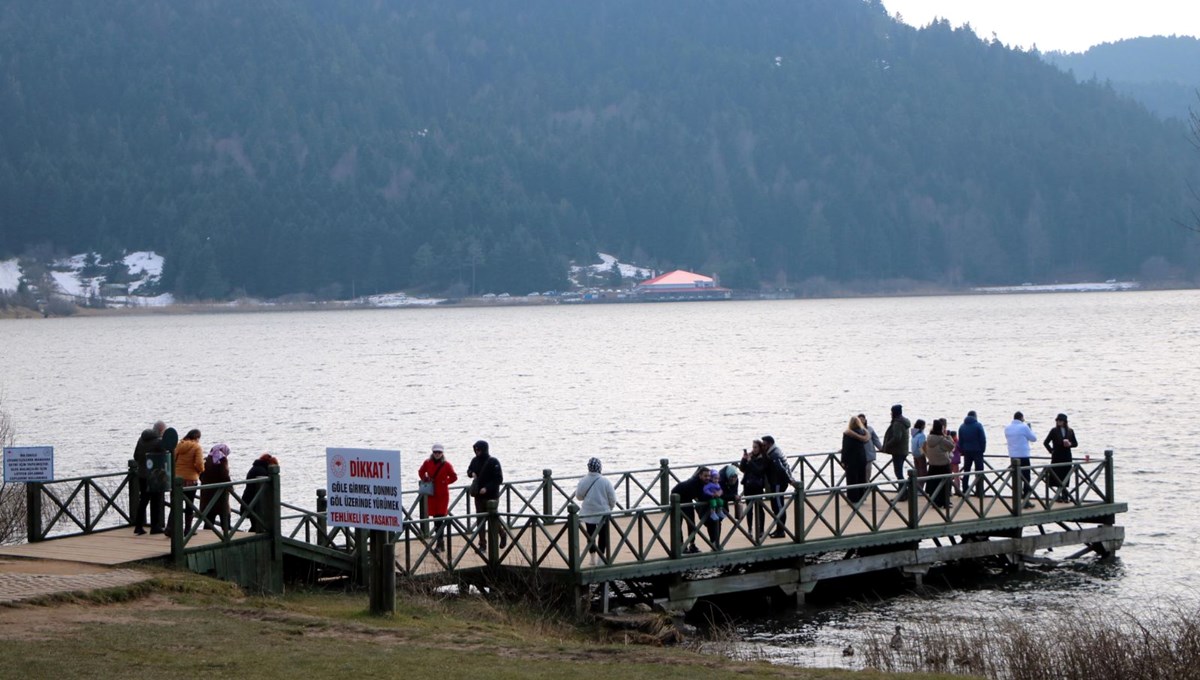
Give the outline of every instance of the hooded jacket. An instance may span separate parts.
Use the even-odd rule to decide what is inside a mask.
[[[987,444],[986,435],[983,427],[975,416],[968,415],[958,429],[959,446],[964,454],[985,453]]]

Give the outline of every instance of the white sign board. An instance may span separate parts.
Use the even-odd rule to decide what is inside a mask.
[[[401,484],[400,451],[344,448],[327,448],[327,521],[329,525],[392,531],[399,531],[403,524],[403,508],[401,500]]]
[[[4,447],[3,452],[3,474],[5,483],[45,482],[54,481],[54,463],[53,447],[44,447]]]

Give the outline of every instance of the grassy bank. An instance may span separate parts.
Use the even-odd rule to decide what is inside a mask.
[[[228,584],[190,575],[162,571],[153,581],[81,596],[55,596],[30,604],[0,608],[0,676],[30,678],[120,677],[125,678],[160,678],[186,674],[209,677],[276,678],[356,677],[594,679],[695,678],[932,678],[948,676],[812,670],[768,665],[764,662],[739,662],[678,648],[637,647],[601,642],[598,631],[525,606],[504,605],[478,597],[403,596],[393,618],[369,617],[365,593],[300,592],[277,598],[247,597]]]

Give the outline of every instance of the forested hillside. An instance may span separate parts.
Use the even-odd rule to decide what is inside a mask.
[[[182,297],[222,297],[240,289],[256,296],[315,291],[440,290],[477,279],[476,290],[522,292],[562,287],[569,259],[606,251],[644,265],[719,272],[725,285],[905,278],[955,284],[1135,275],[1146,259],[1162,255],[1194,275],[1200,264],[1195,236],[1175,224],[1194,208],[1187,184],[1200,185],[1197,157],[1182,122],[1162,122],[1100,84],[1080,84],[1031,53],[1015,52],[942,22],[920,30],[896,23],[876,0],[649,3],[640,1],[450,0],[422,3],[354,0],[58,0],[0,3],[0,258],[44,243],[67,251],[144,249],[166,254],[164,285]]]
[[[1065,70],[1069,69],[1081,80],[1110,81],[1114,89],[1135,99],[1160,116],[1188,120],[1191,111],[1200,106],[1197,92],[1200,88],[1200,39],[1188,36],[1155,36],[1131,39],[1097,45],[1082,53],[1045,53],[1045,59]]]

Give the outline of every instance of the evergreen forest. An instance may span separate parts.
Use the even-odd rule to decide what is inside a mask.
[[[795,286],[807,281],[912,281],[949,286],[1138,276],[1150,262],[1164,262],[1190,278],[1200,273],[1198,235],[1183,227],[1196,210],[1200,163],[1185,120],[1160,118],[1098,79],[1081,83],[1032,52],[1017,51],[941,21],[917,30],[896,21],[877,0],[691,0],[687,2],[520,0],[104,0],[4,1],[0,11],[0,260],[36,249],[60,252],[154,250],[167,256],[161,286],[186,300],[321,292],[334,298],[385,290],[527,293],[564,287],[569,261],[590,261],[599,250],[641,265],[716,273],[728,287]]]

